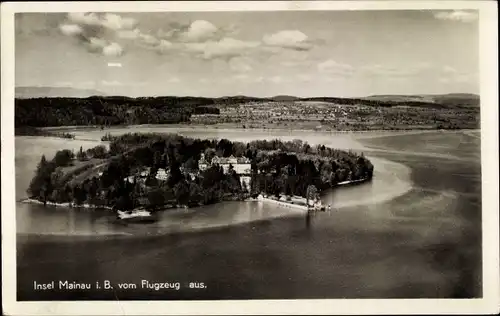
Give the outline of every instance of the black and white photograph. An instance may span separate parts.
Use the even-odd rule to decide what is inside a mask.
[[[16,303],[57,304],[43,308],[6,309],[12,314],[88,314],[79,304],[121,302],[111,310],[119,314],[170,313],[168,304],[235,304],[231,313],[263,312],[316,313],[299,306],[300,302],[335,302],[373,314],[361,299],[414,299],[410,308],[394,309],[407,314],[425,308],[427,300],[475,304],[458,312],[498,310],[498,96],[496,3],[485,1],[469,2],[460,7],[419,6],[366,3],[366,9],[358,1],[344,2],[252,2],[182,3],[153,7],[153,3],[63,4],[31,4],[2,6],[2,206],[3,291]],[[224,313],[215,308],[175,307],[178,313]],[[262,303],[261,309],[238,307],[240,301]],[[165,304],[164,311],[142,309],[155,302]],[[282,303],[268,310],[265,303],[278,300]],[[320,312],[338,313],[332,304]],[[496,27],[487,34],[486,25]]]

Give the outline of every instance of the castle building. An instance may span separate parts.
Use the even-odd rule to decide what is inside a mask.
[[[201,154],[201,158],[198,163],[200,171],[205,170],[211,166],[217,164],[223,167],[225,173],[229,172],[230,165],[232,165],[235,172],[240,175],[247,175],[251,174],[251,163],[249,159],[245,157],[236,157],[232,156],[228,157],[219,157],[217,156],[213,157],[211,163],[208,163],[205,158],[204,154]]]
[[[164,169],[163,168],[159,168],[157,171],[156,175],[156,179],[161,181],[165,181],[168,180],[168,176],[169,176],[168,172]]]

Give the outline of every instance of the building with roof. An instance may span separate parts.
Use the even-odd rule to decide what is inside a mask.
[[[165,169],[161,168],[160,167],[157,171],[156,176],[155,176],[157,180],[163,181],[167,181],[168,179],[169,174]]]
[[[235,172],[240,175],[251,175],[251,161],[246,157],[235,157],[231,155],[230,157],[221,157],[217,156],[213,157],[210,163],[206,161],[204,154],[201,154],[201,158],[198,163],[200,171],[205,170],[211,166],[216,164],[224,168],[224,173],[227,173],[232,165]]]

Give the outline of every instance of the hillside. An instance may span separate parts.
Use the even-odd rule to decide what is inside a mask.
[[[449,94],[444,94],[434,95],[430,94],[414,95],[374,95],[362,98],[362,99],[367,100],[387,102],[413,102],[432,103],[451,106],[455,105],[478,106],[480,105],[480,99],[479,95],[466,93],[451,93]]]
[[[466,94],[448,94],[446,95],[423,95],[409,96],[385,95],[362,98],[313,97],[299,98],[284,95],[265,98],[242,96],[229,96],[217,98],[163,96],[165,97],[144,97],[136,98],[119,96],[63,97],[15,98],[15,120],[16,128],[29,126],[33,127],[62,126],[161,124],[186,124],[232,126],[244,128],[293,128],[335,130],[436,129],[479,128],[479,96]]]
[[[97,95],[105,95],[104,93],[96,90],[84,89],[77,89],[69,87],[36,87],[15,87],[15,98],[20,99],[38,98],[49,97],[69,97],[82,98]]]

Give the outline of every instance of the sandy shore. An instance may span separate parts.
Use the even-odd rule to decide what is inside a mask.
[[[99,206],[88,204],[76,205],[72,203],[68,202],[64,203],[59,203],[47,201],[45,205],[57,207],[75,208],[96,209],[105,209],[112,210],[112,208],[107,206]],[[44,205],[44,203],[40,201],[35,199],[28,198],[20,201],[18,202],[23,203],[43,205]]]

